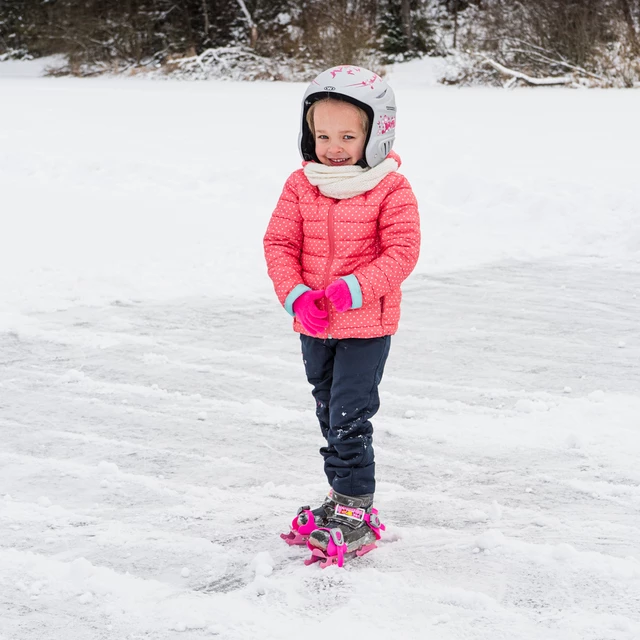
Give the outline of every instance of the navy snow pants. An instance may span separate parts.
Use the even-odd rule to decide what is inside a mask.
[[[380,405],[378,388],[390,348],[390,336],[367,339],[326,339],[314,338],[301,334],[302,354],[308,381],[313,387],[312,393],[316,401],[316,412],[323,435],[327,441],[327,445],[319,450],[324,459],[324,467],[329,483],[335,491],[350,496],[356,496],[375,493],[375,467],[372,440],[373,429],[370,419],[378,410]]]

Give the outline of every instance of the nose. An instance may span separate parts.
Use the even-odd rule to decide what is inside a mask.
[[[331,153],[338,153],[342,151],[342,147],[340,143],[335,141],[332,141],[329,146],[328,152]]]

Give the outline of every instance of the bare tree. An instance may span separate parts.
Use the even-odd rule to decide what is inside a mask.
[[[210,39],[211,27],[209,16],[209,12],[208,7],[207,0],[202,0],[202,8],[204,23],[205,42]]]
[[[413,33],[411,13],[411,4],[410,0],[402,0],[401,9],[401,14],[403,30],[406,42],[407,50],[413,50]]]
[[[257,26],[248,10],[244,0],[237,0],[237,1],[250,29],[251,36],[250,39],[250,47],[255,48],[258,37],[258,31]]]
[[[635,55],[640,55],[640,41],[638,35],[629,0],[619,0],[619,5],[627,27],[628,36],[631,48]]]

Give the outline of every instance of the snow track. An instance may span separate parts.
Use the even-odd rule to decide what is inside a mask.
[[[295,148],[302,86],[279,83],[156,83],[137,80],[6,78],[0,69],[0,640],[245,640],[324,639],[338,635],[413,640],[632,640],[640,639],[640,246],[637,119],[640,97],[638,91],[454,90],[431,87],[418,62],[411,62],[410,82],[390,76],[400,105],[397,147],[420,204],[424,232],[420,263],[406,285],[402,320],[381,386],[382,408],[374,420],[378,483],[376,503],[388,527],[379,549],[339,569],[303,566],[304,549],[287,547],[279,538],[298,506],[320,499],[326,490],[317,449],[322,445],[291,319],[278,307],[265,271],[260,240],[285,178],[300,162]]]
[[[274,301],[261,302],[262,331],[256,332],[251,309],[236,301],[185,298],[169,303],[143,303],[30,314],[28,325],[1,333],[0,430],[0,566],[1,638],[27,640],[43,637],[283,639],[304,630],[311,639],[325,635],[327,621],[393,637],[620,640],[640,637],[640,472],[638,332],[640,273],[541,262],[515,263],[412,280],[407,289],[403,331],[395,338],[382,389],[382,410],[375,420],[379,486],[376,501],[389,527],[377,551],[338,570],[303,566],[304,549],[287,547],[278,539],[298,505],[321,498],[325,489],[317,450],[320,440],[295,337]],[[230,307],[224,319],[211,310]]]

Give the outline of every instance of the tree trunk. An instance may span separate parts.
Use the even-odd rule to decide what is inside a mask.
[[[413,35],[410,6],[410,0],[402,0],[401,9],[401,14],[402,26],[406,44],[406,51],[413,51]]]
[[[640,55],[640,43],[633,18],[630,5],[628,0],[619,0],[619,4],[623,14],[627,26],[629,39],[633,51],[636,55]]]
[[[456,49],[457,47],[457,43],[458,21],[458,0],[453,0],[454,12],[454,20],[453,43],[453,48]]]
[[[244,0],[237,0],[240,7],[250,28],[250,47],[254,49],[258,38],[258,31],[257,26],[254,21],[245,4]]]
[[[210,24],[209,13],[208,9],[207,0],[202,0],[202,9],[203,13],[204,23],[205,43],[210,41]]]

